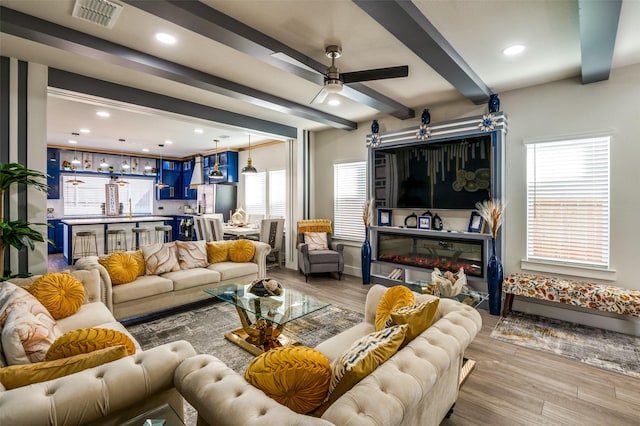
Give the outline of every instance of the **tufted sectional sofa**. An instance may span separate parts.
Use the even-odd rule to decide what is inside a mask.
[[[187,359],[176,369],[174,381],[178,390],[198,412],[198,424],[222,425],[263,425],[267,424],[312,425],[417,425],[422,426],[439,425],[458,398],[460,375],[464,351],[481,328],[481,316],[475,309],[450,299],[441,299],[433,325],[422,333],[342,396],[325,411],[321,418],[298,414],[268,397],[260,390],[247,383],[241,375],[228,368],[221,360],[209,355],[200,355]],[[388,288],[375,284],[367,295],[363,322],[316,346],[331,362],[342,354],[353,342],[375,330],[374,321],[378,302]],[[435,297],[427,295],[416,295],[416,303]]]
[[[187,341],[178,341],[142,351],[138,343],[114,317],[103,302],[98,270],[71,272],[83,284],[85,291],[85,302],[75,314],[57,321],[62,332],[91,327],[115,329],[127,334],[133,341],[137,350],[135,354],[92,368],[56,379],[8,390],[0,384],[0,425],[79,425],[83,424],[102,425],[117,425],[146,411],[166,403],[170,404],[179,416],[183,416],[184,400],[174,387],[174,370],[185,359],[196,354],[193,348]],[[25,279],[11,280],[16,285],[29,285],[36,277]]]

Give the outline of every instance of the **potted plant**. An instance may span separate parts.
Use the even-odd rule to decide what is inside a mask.
[[[4,277],[10,277],[10,272],[4,270],[5,247],[10,246],[20,250],[26,247],[32,250],[35,248],[35,242],[42,242],[46,241],[51,243],[51,240],[47,239],[39,232],[31,228],[31,225],[48,225],[45,223],[30,223],[21,219],[12,221],[6,220],[4,215],[5,197],[10,187],[14,184],[22,184],[45,192],[49,190],[50,188],[46,181],[48,174],[29,169],[18,163],[8,163],[0,165],[0,271]]]

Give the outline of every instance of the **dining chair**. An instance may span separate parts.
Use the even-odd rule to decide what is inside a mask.
[[[283,241],[284,231],[284,219],[261,219],[260,236],[259,241],[269,244],[271,248],[268,258],[273,255],[276,259],[276,263],[279,268],[282,264]]]
[[[247,218],[246,222],[251,224],[258,223],[262,220],[265,219],[265,215],[263,214],[249,214],[247,217]]]
[[[205,218],[201,217],[194,217],[194,224],[196,235],[197,240],[201,240],[210,241],[210,237],[205,220]]]
[[[209,239],[206,241],[222,241],[224,238],[223,222],[222,219],[210,217],[211,218],[206,218],[206,222],[208,231]]]

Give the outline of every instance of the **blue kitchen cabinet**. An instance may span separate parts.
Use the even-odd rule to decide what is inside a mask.
[[[52,148],[47,148],[47,174],[49,175],[47,179],[47,183],[50,187],[47,194],[48,199],[60,199],[60,150]]]
[[[215,163],[215,154],[204,157],[204,168],[205,182],[212,183],[237,183],[239,175],[238,166],[238,153],[233,151],[225,151],[218,154],[219,169],[223,176],[221,179],[208,179],[209,172],[213,170]]]
[[[161,177],[166,187],[158,190],[158,199],[163,200],[169,200],[182,199],[182,161],[163,160],[161,165],[162,169],[162,173],[158,175],[158,183]]]
[[[46,222],[51,226],[47,228],[47,238],[53,241],[53,245],[48,244],[48,253],[52,254],[55,253],[63,253],[63,244],[64,242],[62,221],[59,219],[51,219]]]
[[[195,158],[190,160],[184,161],[182,163],[182,194],[181,192],[182,199],[189,200],[193,200],[197,199],[197,189],[191,189],[190,185],[195,165]]]

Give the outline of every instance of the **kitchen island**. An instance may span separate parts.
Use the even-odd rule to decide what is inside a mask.
[[[71,265],[73,261],[73,238],[76,233],[80,231],[95,231],[97,238],[98,254],[103,256],[106,252],[106,245],[107,241],[106,234],[108,229],[124,229],[126,232],[127,247],[130,251],[133,247],[133,234],[130,229],[137,227],[149,228],[151,232],[151,239],[153,243],[155,236],[154,227],[160,225],[173,225],[173,216],[134,216],[130,218],[127,216],[119,216],[117,217],[103,217],[62,219],[63,233],[63,251],[64,259],[67,264]]]

